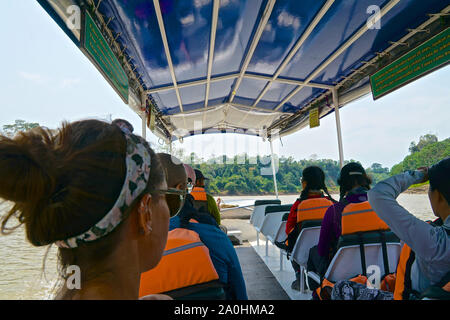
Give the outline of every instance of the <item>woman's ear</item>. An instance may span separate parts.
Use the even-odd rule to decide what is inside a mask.
[[[152,231],[152,211],[151,206],[152,198],[150,194],[145,194],[142,198],[139,204],[138,211],[138,216],[139,230],[141,234],[147,235],[151,233]]]
[[[439,190],[435,190],[436,194],[436,198],[437,202],[439,208],[442,208],[442,212],[448,212],[448,209],[449,205],[446,198],[444,196]],[[443,220],[445,220],[444,218]]]
[[[179,190],[186,190],[187,188],[187,183],[186,183],[180,182],[182,183],[177,184],[175,188]]]
[[[302,189],[306,189],[307,185],[307,182],[306,181],[302,181]]]

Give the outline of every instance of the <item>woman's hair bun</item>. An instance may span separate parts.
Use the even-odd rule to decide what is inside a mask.
[[[12,139],[5,137],[0,137],[0,174],[2,181],[0,188],[0,197],[16,202],[36,202],[41,201],[45,196],[49,194],[54,186],[54,180],[51,171],[54,167],[53,140],[51,133],[46,129],[38,127],[31,130],[25,133],[19,133]]]

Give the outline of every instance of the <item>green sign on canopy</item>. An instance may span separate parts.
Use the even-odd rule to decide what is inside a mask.
[[[450,57],[450,28],[448,28],[427,41],[374,74],[370,78],[371,87],[374,100],[375,100],[395,90],[404,85],[413,81],[430,72],[448,64]]]
[[[85,53],[87,53],[88,58],[94,63],[106,79],[116,91],[126,104],[128,104],[128,95],[129,85],[128,78],[122,66],[109,46],[101,32],[88,12],[86,10],[85,17],[84,31],[82,45]]]

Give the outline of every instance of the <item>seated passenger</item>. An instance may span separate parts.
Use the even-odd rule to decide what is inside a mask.
[[[342,213],[347,205],[361,203],[367,201],[367,193],[370,188],[371,180],[367,175],[363,167],[358,163],[351,162],[342,168],[337,182],[340,187],[340,198],[339,202],[335,203],[326,210],[324,217],[322,221],[318,245],[313,247],[310,251],[307,270],[314,271],[321,277],[324,275],[329,264],[336,251],[337,242],[341,234],[341,227]]]
[[[169,211],[164,195],[167,186],[163,171],[158,158],[145,140],[140,137],[121,130],[118,126],[95,120],[85,120],[66,124],[56,133],[40,127],[17,135],[12,139],[0,135],[0,197],[13,202],[14,206],[2,219],[1,229],[3,234],[12,232],[7,223],[16,216],[20,225],[24,224],[28,241],[35,246],[44,246],[55,244],[58,248],[59,267],[61,277],[56,299],[138,299],[140,274],[156,266],[161,258],[167,238],[169,222]],[[78,273],[68,274],[68,266],[79,266]]]
[[[286,234],[288,235],[286,248],[288,252],[291,252],[301,231],[302,221],[309,220],[322,220],[324,214],[327,208],[335,202],[333,198],[329,195],[328,190],[325,184],[325,175],[322,169],[316,166],[311,166],[304,169],[302,173],[302,192],[299,199],[298,198],[291,208],[286,225]],[[299,291],[300,267],[295,261],[291,260],[296,276],[296,280],[292,283],[291,288]],[[324,191],[327,195],[327,198],[323,193]]]
[[[231,242],[225,233],[218,228],[214,219],[208,214],[199,213],[186,199],[186,201],[179,214],[170,221],[169,229],[172,230],[179,228],[185,228],[194,231],[199,235],[201,240],[209,250],[210,257],[218,274],[220,282],[225,285],[226,300],[248,300],[242,272],[236,252]],[[181,164],[176,165],[172,161],[170,155],[164,154],[158,154],[162,164],[166,167],[167,177],[169,187],[181,189],[186,185],[186,172]],[[211,219],[213,223],[204,223],[207,219]],[[169,208],[171,202],[168,198]],[[187,195],[187,200],[191,195]]]
[[[188,184],[187,183],[188,180],[187,175],[190,171],[186,169],[187,165],[182,164],[180,160],[170,154],[162,153],[157,153],[158,156],[165,170],[168,184],[171,188],[185,192],[183,201],[183,205],[178,213],[181,224],[183,226],[188,224],[190,219],[193,219],[197,222],[208,224],[218,227],[216,221],[209,213],[196,210],[194,206],[194,199],[191,195],[187,193]],[[178,201],[170,201],[178,199],[169,198],[173,196],[168,196],[168,206],[178,206]]]
[[[195,185],[190,194],[194,197],[195,202],[194,203],[195,208],[199,211],[204,212],[208,212],[216,221],[218,226],[220,224],[220,213],[218,208],[216,202],[212,196],[206,193],[205,188],[205,180],[209,180],[204,176],[201,171],[195,168],[196,180]]]
[[[338,300],[347,299],[393,299],[398,300],[421,299],[450,299],[450,158],[446,158],[428,169],[420,168],[415,171],[409,171],[389,178],[379,183],[368,193],[369,201],[378,215],[404,243],[396,272],[395,288],[393,293],[380,290],[368,289],[364,286],[347,281],[342,281],[335,284],[332,293],[332,299]],[[400,205],[396,200],[400,193],[408,189],[410,185],[429,181],[429,186],[428,194],[433,212],[438,219],[431,223],[427,223],[417,218]],[[371,292],[370,296],[366,292]]]
[[[187,185],[188,193],[190,193],[195,184],[196,181],[196,177],[195,172],[193,168],[187,164],[183,164],[184,167],[187,175]]]

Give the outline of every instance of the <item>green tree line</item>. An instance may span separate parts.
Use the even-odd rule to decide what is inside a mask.
[[[437,139],[432,139],[429,143],[421,144],[419,148],[416,147],[419,146],[420,142],[412,148],[410,146],[410,154],[405,157],[403,161],[393,166],[390,173],[393,175],[400,173],[406,170],[413,170],[419,167],[426,166],[430,166],[434,164],[447,157],[450,157],[450,137],[442,141],[437,141]],[[424,140],[422,136],[420,141]]]
[[[210,179],[207,183],[207,187],[208,191],[215,195],[275,194],[274,185],[270,160],[270,157],[263,157],[251,158],[244,154],[230,158],[226,157],[211,159],[207,162],[192,165],[193,167],[202,171],[202,173]],[[296,160],[291,157],[282,157],[274,162],[279,164],[276,171],[277,185],[280,194],[300,194],[302,186],[300,182],[303,169],[309,166],[318,166],[324,170],[326,177],[326,185],[331,192],[336,192],[338,187],[336,182],[340,171],[339,162],[331,159],[309,160]],[[367,168],[367,173],[371,176],[375,183],[389,177],[389,168],[384,168],[379,164],[375,163],[369,168]],[[355,162],[355,160],[351,160],[344,163]],[[241,160],[245,159],[244,164]]]
[[[205,176],[209,178],[207,188],[210,193],[216,195],[275,194],[270,156],[256,157],[250,157],[246,154],[238,155],[233,157],[221,156],[206,160],[198,158],[195,153],[187,154],[184,149],[175,149],[172,153],[183,161],[202,171]],[[420,137],[418,142],[411,142],[409,149],[410,154],[405,157],[403,161],[395,165],[390,169],[374,162],[366,171],[372,179],[374,184],[391,176],[407,170],[411,170],[424,166],[431,166],[446,157],[450,157],[450,137],[440,142],[434,134],[427,134]],[[276,171],[277,185],[280,194],[299,194],[301,190],[301,174],[304,168],[314,165],[323,169],[326,176],[326,184],[329,190],[336,192],[338,187],[336,182],[340,171],[339,162],[331,159],[309,159],[297,160],[291,157],[274,158],[277,165]],[[15,124],[3,126],[3,133],[12,137],[16,132],[28,130],[39,125],[38,123],[28,123],[22,120],[16,120]],[[154,146],[157,152],[169,152],[168,146]],[[358,162],[353,159],[345,162]]]
[[[274,186],[270,162],[270,157],[250,157],[245,154],[229,158],[224,156],[202,161],[193,153],[186,157],[183,151],[177,155],[187,163],[191,163],[193,167],[199,169],[210,179],[207,184],[208,191],[215,195],[274,194]],[[419,167],[432,165],[447,157],[450,157],[450,137],[440,142],[435,135],[428,134],[421,136],[418,143],[411,142],[409,149],[410,154],[405,157],[403,161],[395,165],[390,169],[378,163],[374,163],[365,170],[372,179],[373,185],[391,176],[407,170],[413,170]],[[282,157],[274,161],[278,164],[276,175],[279,194],[297,194],[301,192],[301,174],[304,168],[314,165],[323,169],[326,176],[326,185],[330,191],[338,192],[337,180],[340,170],[339,162],[331,159],[296,160],[291,157]],[[344,163],[360,161],[350,160]]]

